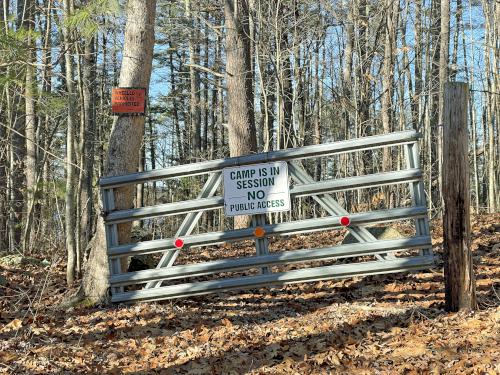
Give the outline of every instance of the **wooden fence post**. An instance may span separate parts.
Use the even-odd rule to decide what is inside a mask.
[[[468,84],[460,82],[447,82],[444,89],[443,128],[443,166],[442,170],[444,207],[443,228],[445,263],[444,268],[446,303],[446,310],[451,311],[457,311],[465,309],[472,309],[476,308],[475,280],[472,261],[470,233],[470,202],[468,144],[468,123],[467,119],[468,109]]]

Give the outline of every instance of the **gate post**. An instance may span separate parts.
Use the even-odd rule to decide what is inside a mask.
[[[470,228],[470,204],[468,144],[468,123],[467,119],[468,109],[468,84],[460,82],[447,82],[444,87],[443,130],[443,166],[442,170],[444,207],[443,228],[445,262],[444,266],[446,307],[447,311],[458,311],[464,309],[472,309],[476,308],[475,283],[471,251]]]
[[[267,237],[263,236],[256,236],[255,243],[257,256],[269,255],[268,245],[268,241]],[[258,214],[256,215],[252,215],[252,226],[256,227],[264,227],[266,224],[266,214]],[[261,274],[268,274],[271,272],[270,267],[261,267]]]

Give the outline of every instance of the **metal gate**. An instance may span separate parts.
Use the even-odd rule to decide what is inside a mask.
[[[414,131],[403,131],[388,134],[217,160],[207,161],[132,174],[101,178],[100,183],[103,200],[112,297],[112,302],[148,301],[184,297],[239,289],[358,276],[390,273],[429,268],[434,263],[422,175],[419,166],[418,143],[419,134]],[[222,170],[227,167],[242,166],[275,161],[286,161],[293,184],[289,191],[292,198],[311,196],[331,216],[272,224],[266,224],[265,214],[255,215],[249,228],[191,235],[204,211],[224,208],[223,196],[215,196],[222,179]],[[405,169],[394,171],[316,182],[301,165],[300,160],[402,145],[405,155]],[[114,210],[114,188],[141,183],[196,175],[210,174],[196,199],[125,210]],[[411,195],[411,206],[349,214],[330,193],[405,183]],[[268,237],[342,228],[347,228],[358,242],[330,247],[294,250],[270,253],[268,249]],[[125,222],[163,216],[187,214],[174,237],[127,244],[118,244],[117,224]],[[202,263],[176,265],[175,261],[181,250],[249,239],[255,240],[256,256],[218,259]],[[378,241],[366,227],[375,224],[409,219],[414,225],[414,237]],[[120,268],[120,258],[162,252],[157,268],[133,272],[124,272]],[[271,266],[287,264],[360,257],[375,256],[374,260],[328,265],[277,272],[272,272]],[[197,277],[258,268],[259,274],[230,277],[221,277],[203,281],[192,280]],[[125,290],[129,285],[141,286],[140,290]],[[162,287],[165,281],[178,283]]]

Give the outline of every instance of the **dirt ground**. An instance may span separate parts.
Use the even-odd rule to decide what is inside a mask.
[[[51,374],[93,373],[98,374],[244,374],[500,374],[500,245],[500,214],[473,218],[473,253],[477,280],[478,308],[475,312],[452,314],[444,312],[444,292],[442,266],[426,271],[292,285],[280,288],[268,288],[155,303],[144,303],[128,306],[70,308],[65,311],[54,308],[73,291],[65,287],[63,262],[41,263],[0,264],[0,373]],[[297,237],[273,245],[279,247],[288,244],[310,247],[338,241],[340,233],[325,232],[318,234]],[[433,238],[434,249],[440,254],[442,241],[439,223],[434,223]],[[223,251],[231,251],[231,246],[226,246]]]

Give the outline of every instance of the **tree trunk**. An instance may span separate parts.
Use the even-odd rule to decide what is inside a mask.
[[[249,7],[248,0],[225,0],[226,40],[226,53],[227,57],[226,66],[228,99],[229,145],[231,157],[249,154],[257,151],[254,111],[253,74],[251,70],[250,42],[249,37]],[[236,216],[235,221],[235,228],[241,228],[247,226],[249,222],[249,218],[245,216]]]
[[[155,132],[152,119],[150,114],[148,123],[149,127],[149,136],[150,156],[151,170],[155,170],[156,168],[156,152],[155,143],[156,139]],[[152,184],[152,200],[153,204],[156,204],[156,182],[155,180]]]
[[[28,64],[26,64],[25,89],[24,91],[25,109],[26,154],[25,167],[26,185],[27,189],[26,196],[26,218],[25,222],[22,247],[24,252],[28,251],[31,243],[33,239],[31,235],[35,204],[35,197],[37,188],[36,177],[36,153],[37,153],[35,102],[36,77],[34,68],[31,64],[35,59],[34,50],[35,42],[30,34],[27,41],[28,55]],[[23,28],[29,32],[34,32],[35,5],[33,0],[24,0],[24,13]]]
[[[11,252],[20,250],[22,235],[22,226],[24,214],[25,192],[25,185],[24,165],[26,153],[25,130],[25,117],[24,115],[25,107],[22,96],[20,94],[22,87],[17,86],[15,83],[6,87],[8,107],[7,114],[10,131],[9,168],[9,221],[8,225],[9,229],[9,249]],[[17,2],[17,27],[21,29],[24,19],[24,2]],[[7,67],[7,76],[10,72],[10,67]],[[9,4],[4,2],[4,6]],[[9,9],[4,8],[4,11]],[[8,24],[5,28],[8,29]]]
[[[203,101],[202,105],[203,109],[203,135],[201,148],[203,152],[203,157],[208,158],[209,138],[208,140],[209,126],[209,118],[210,106],[208,105],[209,101],[209,79],[208,72],[204,72],[203,79]],[[210,45],[208,36],[210,32],[207,25],[205,28],[204,33],[206,36],[204,42],[205,43],[204,56],[204,66],[208,67],[209,65]],[[208,19],[208,13],[207,16]]]
[[[224,103],[223,76],[218,76],[216,81],[217,93],[217,107],[212,109],[216,111],[216,116],[217,122],[216,127],[216,131],[217,143],[215,141],[216,157],[224,157],[224,152],[226,140],[224,122],[225,122]],[[221,34],[217,34],[216,39],[216,46],[217,44],[216,55],[217,71],[223,71],[224,69],[223,62],[221,56],[222,44],[223,39]],[[222,17],[218,22],[222,28],[224,21]],[[223,219],[220,220],[220,225],[223,226]],[[218,212],[222,215],[222,209]]]
[[[151,75],[154,40],[154,30],[156,7],[156,0],[129,0],[127,4],[127,20],[124,39],[123,58],[120,74],[119,85],[123,87],[144,87],[148,89]],[[107,160],[105,168],[105,175],[112,176],[136,172],[139,161],[139,151],[143,140],[145,121],[145,116],[120,116],[115,119],[111,132]],[[107,296],[109,271],[107,258],[104,225],[102,218],[100,218],[95,236],[91,242],[91,249],[83,280],[83,291],[85,295],[93,300],[104,300]],[[117,209],[128,209],[133,207],[134,193],[134,185],[115,189],[115,205]],[[131,223],[118,224],[118,239],[121,244],[130,242]],[[122,270],[125,271],[124,267],[126,262],[122,262]]]
[[[7,220],[6,222],[7,214],[7,169],[6,171],[7,163],[7,156],[5,152],[1,151],[0,154],[0,249],[6,249],[8,241],[7,232]],[[6,150],[8,148],[7,139],[7,134],[5,126],[0,126],[0,150]],[[0,111],[0,122],[3,122],[5,118],[3,111]]]
[[[381,114],[383,130],[384,133],[389,133],[393,130],[392,121],[393,105],[392,101],[393,93],[393,86],[394,64],[393,58],[394,54],[394,47],[396,42],[395,31],[396,27],[395,22],[397,18],[399,3],[391,0],[386,0],[385,4],[386,12],[386,26],[383,64],[382,75],[382,93]],[[383,149],[382,168],[384,172],[392,170],[392,161],[391,148],[386,147]],[[388,208],[393,208],[393,189],[388,188],[384,189],[385,196],[389,199]]]
[[[185,159],[185,149],[184,138],[182,135],[180,124],[177,96],[177,86],[175,78],[175,69],[173,61],[173,53],[171,50],[169,53],[169,58],[170,88],[171,92],[173,93],[172,98],[172,111],[176,140],[178,160],[179,162],[183,162]]]
[[[75,134],[76,112],[75,114],[76,105],[75,96],[73,64],[71,39],[69,26],[66,25],[63,29],[63,33],[65,52],[65,75],[68,104],[66,150],[66,171],[65,222],[67,258],[66,280],[68,285],[72,285],[75,279],[76,263],[75,215],[75,186],[74,182],[75,178],[75,161],[74,148],[75,142],[74,138]],[[71,14],[70,0],[65,0],[64,5],[64,11],[65,19],[69,18]]]
[[[298,132],[297,140],[295,146],[299,147],[305,144],[306,125],[305,116],[305,101],[306,95],[304,87],[304,69],[302,65],[303,63],[301,57],[301,49],[300,45],[294,45],[294,79],[296,83],[296,89],[294,92],[294,103],[296,103],[297,108],[295,112],[295,115]],[[296,2],[294,5],[294,42],[299,39],[299,32],[297,24],[300,22],[300,15],[299,6]]]
[[[342,120],[341,118],[342,126],[346,133],[346,140],[348,137],[348,132],[351,130],[350,113],[353,107],[352,102],[352,72],[353,60],[354,38],[353,11],[354,4],[350,3],[347,12],[346,39],[344,51],[344,62],[342,72],[342,103],[344,104],[342,107]],[[316,59],[319,59],[319,45],[316,52]]]
[[[412,96],[412,122],[415,130],[420,131],[423,115],[421,102],[422,84],[422,25],[421,14],[422,0],[415,0],[415,19],[414,40],[415,46],[414,51],[415,51],[414,74],[414,92],[410,93]]]
[[[448,79],[449,44],[450,2],[449,0],[441,0],[440,37],[439,68],[439,125],[443,124],[444,91],[444,86]],[[442,191],[442,173],[441,169],[442,165],[442,138],[443,128],[442,126],[438,126],[437,130],[438,136],[437,148],[439,191]],[[442,197],[440,199],[441,202]]]
[[[484,57],[485,81],[486,91],[485,93],[487,106],[484,110],[486,122],[485,128],[487,136],[487,200],[488,212],[493,213],[497,211],[498,189],[496,160],[498,148],[494,138],[499,138],[495,131],[495,125],[498,121],[500,109],[498,94],[498,49],[493,48],[498,44],[497,38],[498,30],[498,26],[495,21],[500,15],[494,13],[499,13],[500,6],[483,0],[483,8],[485,19],[485,44]]]
[[[285,149],[293,147],[295,133],[293,125],[293,96],[292,73],[291,54],[288,30],[288,8],[280,1],[277,12],[278,24],[281,29],[276,31],[277,35],[279,48],[277,48],[277,61],[280,61],[276,64],[278,71],[276,72],[278,79],[278,93],[281,100],[279,100],[280,105],[278,110],[280,114],[279,118],[280,136],[278,140],[278,149]]]
[[[5,33],[7,25],[5,21],[6,17],[6,10],[8,10],[8,1],[6,0],[2,0],[2,1],[0,4],[0,33]],[[5,6],[5,10],[4,8]]]
[[[16,94],[12,100],[13,104],[10,113],[10,123],[14,125],[10,135],[9,170],[9,212],[9,249],[11,252],[18,250],[18,246],[21,245],[21,226],[23,215],[23,208],[24,204],[23,189],[25,185],[23,170],[24,165],[23,161],[25,156],[24,127],[24,121],[16,114],[20,110],[19,99]]]
[[[314,80],[316,96],[316,102],[314,108],[315,117],[314,115],[313,140],[313,144],[317,145],[321,144],[322,140],[322,130],[323,98],[323,87],[324,69],[321,73],[319,70],[320,62],[319,50],[318,46],[318,54],[316,58],[315,65],[315,78]],[[321,180],[322,170],[321,158],[317,158],[314,162],[314,178],[317,182]],[[325,57],[323,52],[322,64],[325,62]]]
[[[134,207],[137,208],[144,207],[144,196],[145,184],[141,183],[136,185],[136,191],[135,202]],[[144,142],[140,148],[139,155],[138,172],[145,172],[146,156],[146,145]],[[143,224],[143,220],[138,220],[133,222],[133,226],[137,228],[137,226],[142,228]]]
[[[430,195],[431,208],[433,206],[440,210],[442,205],[441,202],[440,178],[439,173],[441,166],[436,165],[436,159],[439,163],[440,132],[439,130],[440,120],[440,110],[439,105],[441,96],[439,87],[440,35],[441,20],[440,5],[440,0],[432,0],[431,4],[430,23],[430,29],[428,32],[428,40],[426,40],[426,76],[424,80],[426,86],[426,90],[430,93],[427,99],[427,121],[426,125],[427,139],[427,150],[428,152],[427,163],[429,171],[428,179],[429,183],[428,192]]]
[[[458,54],[459,36],[461,28],[462,6],[462,0],[456,0],[455,23],[455,29],[453,39],[453,50],[451,59],[450,70],[450,81],[455,81],[456,79],[458,68],[457,61],[458,63]],[[465,63],[466,65],[466,59],[464,55]]]
[[[99,103],[99,113],[104,113],[107,93],[107,83],[108,79],[107,74],[108,69],[107,58],[108,58],[107,37],[106,33],[103,32],[101,46],[102,44],[102,62],[100,72],[100,83],[99,94],[100,98]],[[99,146],[98,149],[98,175],[104,175],[104,170],[105,150],[104,152],[105,137],[104,135],[106,131],[107,127],[107,121],[102,120],[95,124],[99,126],[97,126],[97,133],[96,138]]]
[[[0,125],[0,151],[0,176],[0,249],[6,249],[8,245],[7,226],[7,221],[6,219],[8,215],[7,206],[7,191],[8,193],[7,184],[7,154],[4,150],[8,150],[7,134],[6,127]],[[5,14],[4,9],[4,2],[0,2],[0,34],[4,34],[6,30],[6,24],[4,21]],[[0,103],[0,124],[7,123],[6,114],[4,103]],[[0,76],[4,74],[6,69],[0,67]]]
[[[84,132],[83,149],[84,161],[82,164],[85,170],[84,177],[81,182],[81,200],[83,203],[83,211],[80,224],[82,229],[82,248],[85,249],[93,234],[94,228],[94,201],[92,187],[94,176],[93,172],[94,166],[95,117],[95,96],[91,94],[96,81],[96,69],[95,50],[94,46],[95,42],[94,38],[87,38],[85,42],[85,46],[83,58],[83,80]]]
[[[41,223],[40,234],[45,235],[49,226],[50,206],[51,208],[50,194],[47,194],[50,169],[50,162],[47,151],[50,147],[51,139],[49,137],[51,125],[51,116],[47,112],[40,121],[44,126],[40,125],[43,136],[43,149],[39,158],[43,163],[38,167],[42,169],[42,185],[40,191],[40,196],[42,201],[40,207],[40,213]],[[45,18],[45,27],[43,39],[43,47],[41,57],[43,67],[41,80],[42,84],[42,95],[50,95],[52,88],[52,48],[53,44],[51,32],[52,28],[53,5],[52,0],[45,0],[44,5],[46,9]]]
[[[191,150],[194,154],[198,158],[201,148],[201,122],[200,99],[200,75],[198,71],[194,66],[198,63],[199,47],[196,46],[195,33],[194,29],[195,27],[195,23],[191,13],[191,0],[185,0],[185,7],[186,17],[189,21],[191,25],[189,32],[188,48],[189,50],[189,58],[190,66],[189,65],[190,78],[190,139]]]

